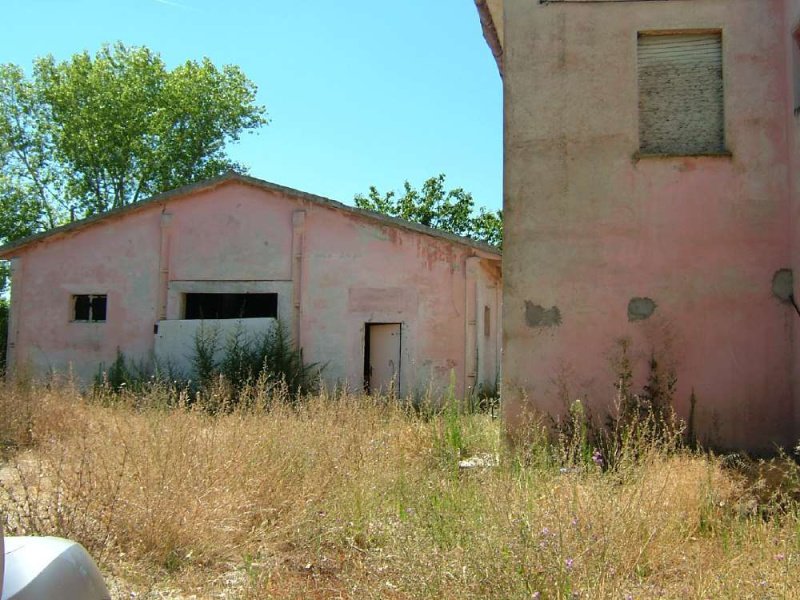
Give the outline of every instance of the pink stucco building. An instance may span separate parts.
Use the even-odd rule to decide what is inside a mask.
[[[513,427],[531,407],[552,414],[564,411],[564,397],[585,399],[601,415],[613,401],[615,375],[609,363],[620,338],[631,340],[639,385],[644,382],[646,360],[653,351],[674,365],[678,380],[675,409],[688,420],[692,391],[697,398],[694,419],[700,439],[713,445],[761,450],[797,443],[800,433],[800,316],[791,301],[800,254],[800,193],[798,189],[798,108],[800,104],[800,0],[476,0],[485,35],[501,70],[505,101],[505,239],[504,250],[503,381],[506,416]]]
[[[373,390],[394,385],[404,395],[447,386],[454,375],[459,393],[495,384],[499,371],[500,255],[493,247],[249,177],[232,174],[175,191],[0,248],[0,258],[12,260],[12,283],[8,354],[11,371],[41,373],[70,370],[85,382],[97,373],[100,363],[110,364],[119,349],[134,360],[166,359],[185,366],[197,328],[217,326],[223,336],[237,326],[249,331],[264,330],[282,318],[303,350],[306,361],[323,363],[325,380],[359,389],[366,384]]]

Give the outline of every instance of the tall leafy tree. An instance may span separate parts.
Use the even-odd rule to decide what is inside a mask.
[[[241,168],[227,156],[226,146],[248,130],[253,130],[266,123],[265,108],[256,104],[256,86],[235,66],[216,67],[210,60],[189,61],[169,71],[159,54],[143,47],[128,47],[119,43],[102,47],[94,56],[85,51],[59,63],[51,55],[35,60],[30,79],[16,64],[0,64],[0,240],[7,240],[53,227],[69,219],[87,216],[123,206],[179,186]]]
[[[367,195],[357,194],[354,200],[357,207],[378,212],[488,243],[502,248],[503,232],[502,211],[489,211],[481,206],[476,214],[473,196],[461,188],[447,190],[445,186],[446,176],[441,174],[425,181],[419,191],[406,180],[403,193],[398,196],[393,190],[381,195],[375,186],[371,186]]]

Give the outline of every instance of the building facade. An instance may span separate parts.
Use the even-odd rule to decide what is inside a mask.
[[[617,374],[612,366],[622,338],[629,341],[638,386],[645,382],[648,358],[655,353],[678,376],[674,404],[679,416],[692,420],[700,440],[711,445],[765,450],[796,443],[800,434],[800,312],[792,302],[800,248],[797,140],[800,99],[800,2],[796,0],[476,0],[485,34],[501,69],[505,99],[504,266],[503,367],[506,416],[513,427],[530,410],[562,414],[566,397],[587,399],[596,415],[612,409]]]
[[[391,386],[403,396],[447,386],[454,377],[458,394],[495,386],[499,370],[501,255],[490,246],[238,174],[232,174],[175,191],[0,248],[0,257],[11,261],[12,271],[8,356],[11,370],[39,375],[70,370],[84,383],[113,361],[119,348],[129,359],[146,362],[156,359],[187,368],[197,331],[215,328],[223,340],[237,329],[251,334],[271,328],[280,318],[304,352],[304,360],[324,365],[322,376],[329,383],[385,391]]]

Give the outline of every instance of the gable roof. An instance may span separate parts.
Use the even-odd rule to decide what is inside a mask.
[[[487,0],[475,0],[475,4],[477,8],[479,15],[484,37],[490,48],[497,64],[502,79],[503,75],[503,49],[498,32],[498,29]]]
[[[499,249],[489,244],[428,227],[417,223],[371,211],[349,206],[333,200],[231,171],[223,175],[191,184],[159,194],[135,203],[63,225],[41,233],[34,234],[0,246],[0,259],[7,259],[13,257],[14,253],[36,243],[64,234],[71,233],[102,222],[195,193],[212,189],[229,182],[235,182],[267,191],[286,195],[296,199],[364,218],[379,224],[415,232],[441,239],[500,257],[501,253]]]

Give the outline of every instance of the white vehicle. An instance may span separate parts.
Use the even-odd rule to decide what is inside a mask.
[[[85,549],[77,542],[55,537],[4,537],[0,527],[0,600],[110,600],[110,594],[94,561]]]

